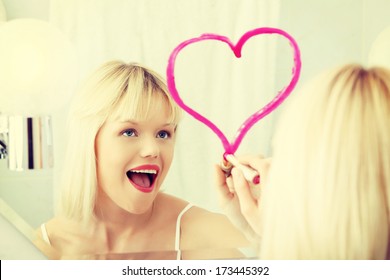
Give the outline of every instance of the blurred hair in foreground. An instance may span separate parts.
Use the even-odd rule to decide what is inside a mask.
[[[320,75],[309,83],[300,91],[292,95],[291,101],[280,120],[274,143],[274,156],[266,187],[263,192],[261,204],[263,209],[262,227],[263,231],[260,256],[263,259],[390,259],[390,101],[390,71],[383,68],[374,68],[366,69],[358,65],[346,65]]]

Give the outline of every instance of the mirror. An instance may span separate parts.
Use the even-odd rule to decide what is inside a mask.
[[[119,7],[110,1],[101,1],[93,7],[88,7],[89,1],[41,0],[38,5],[19,0],[3,0],[8,20],[31,17],[46,20],[63,31],[76,47],[78,62],[77,85],[94,69],[106,60],[119,59],[144,63],[164,76],[169,53],[182,41],[207,33],[214,33],[227,36],[234,42],[245,32],[257,27],[266,26],[281,28],[293,36],[300,47],[302,56],[302,72],[298,87],[323,69],[346,62],[366,63],[372,44],[381,31],[389,25],[387,12],[390,8],[389,0],[325,1],[284,0],[274,1],[230,1],[228,6],[224,0],[212,1],[161,1],[151,4],[142,4],[138,1],[122,1]],[[291,67],[291,51],[277,39],[259,43],[261,50],[255,64],[241,73],[241,66],[234,68],[236,72],[229,72],[230,66],[220,69],[217,64],[228,55],[223,51],[212,50],[213,46],[198,51],[205,57],[198,57],[190,53],[181,60],[183,72],[179,72],[181,91],[191,90],[191,94],[199,98],[197,106],[207,106],[201,109],[220,119],[220,124],[232,135],[255,105],[260,106],[284,86]],[[220,162],[223,150],[218,139],[205,127],[186,115],[181,123],[173,165],[164,184],[164,191],[192,202],[211,211],[220,212],[213,184],[213,164]],[[65,144],[65,118],[69,104],[66,100],[63,105],[53,114],[54,168],[50,170],[39,170],[18,172],[10,171],[5,160],[0,160],[0,197],[34,229],[54,215],[54,205],[58,195],[57,183],[60,177]],[[246,137],[237,153],[260,153],[272,156],[271,142],[274,124],[283,105],[276,112],[259,122]],[[212,72],[202,80],[202,74],[208,71]],[[227,76],[219,77],[217,72],[223,72]],[[252,98],[242,98],[242,94],[247,94]],[[249,259],[254,256],[248,252]]]

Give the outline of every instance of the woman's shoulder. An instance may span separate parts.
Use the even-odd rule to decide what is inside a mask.
[[[50,258],[57,259],[61,256],[61,246],[69,241],[69,232],[74,230],[75,225],[65,219],[57,217],[55,217],[50,220],[43,223],[36,229],[36,237],[34,243],[40,250]]]
[[[227,217],[222,214],[210,211],[200,207],[194,206],[186,212],[182,219],[183,241],[182,239],[183,248],[193,249],[206,248],[231,248],[244,247],[249,245],[248,241],[238,229],[234,227]]]
[[[81,245],[85,242],[87,235],[86,228],[82,226],[79,222],[68,219],[61,217],[55,217],[50,220],[42,224],[37,230],[37,234],[40,239],[44,242],[60,252],[65,253],[72,247],[80,248],[79,245]],[[70,243],[73,246],[69,246]]]
[[[215,212],[213,212],[197,206],[193,206],[192,208],[188,210],[185,216],[183,216],[183,222],[182,220],[183,225],[184,225],[193,230],[201,231],[203,230],[205,225],[209,226],[210,225],[219,225],[217,226],[225,225],[229,225],[230,223],[227,218],[223,215]]]
[[[241,233],[234,227],[226,216],[222,214],[210,211],[192,204],[185,200],[165,193],[160,193],[156,199],[156,207],[160,210],[168,214],[171,213],[176,217],[181,213],[183,213],[181,220],[181,226],[183,231],[191,232],[207,236],[214,236],[217,240],[219,237],[219,233],[223,234],[227,230],[232,232],[235,235],[241,235]],[[183,211],[188,205],[192,205],[184,212]],[[211,229],[213,232],[209,233]]]
[[[80,224],[75,221],[70,220],[63,217],[55,217],[50,220],[42,224],[46,229],[47,232],[49,236],[55,236],[61,234],[59,233],[73,232],[77,232],[77,229],[80,228]]]

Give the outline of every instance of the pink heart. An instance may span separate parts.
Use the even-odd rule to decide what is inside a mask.
[[[238,41],[235,45],[227,37],[214,34],[204,34],[198,37],[187,40],[178,45],[172,52],[170,56],[167,68],[167,83],[171,95],[177,104],[194,118],[208,126],[220,139],[225,150],[225,154],[234,154],[238,148],[242,140],[246,134],[254,124],[277,108],[287,97],[291,93],[298,81],[300,73],[301,67],[300,51],[296,42],[289,34],[282,30],[274,28],[262,27],[246,32]],[[294,66],[292,70],[292,77],[288,85],[282,90],[265,106],[247,118],[238,130],[236,136],[230,143],[224,134],[214,123],[185,104],[179,94],[176,87],[174,73],[176,57],[182,49],[189,45],[200,41],[211,40],[218,40],[228,44],[236,57],[240,59],[242,48],[248,39],[254,36],[260,35],[263,34],[278,34],[288,39],[294,52]]]

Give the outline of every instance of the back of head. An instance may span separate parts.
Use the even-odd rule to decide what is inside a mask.
[[[309,83],[299,92],[293,94],[291,102],[281,118],[275,138],[273,163],[262,198],[263,212],[263,238],[260,258],[269,259],[384,259],[388,256],[390,224],[390,71],[382,68],[365,69],[357,65],[347,65],[321,75]]]
[[[95,145],[96,136],[99,130],[107,120],[117,120],[121,121],[136,120],[148,120],[156,110],[161,110],[162,106],[166,106],[170,115],[170,121],[177,124],[180,118],[180,109],[171,98],[166,85],[162,78],[152,70],[137,64],[127,64],[120,61],[111,61],[104,64],[93,73],[75,96],[70,111],[68,121],[68,137],[67,150],[63,173],[61,199],[59,207],[59,214],[71,219],[86,221],[92,218],[95,204],[97,184]]]

